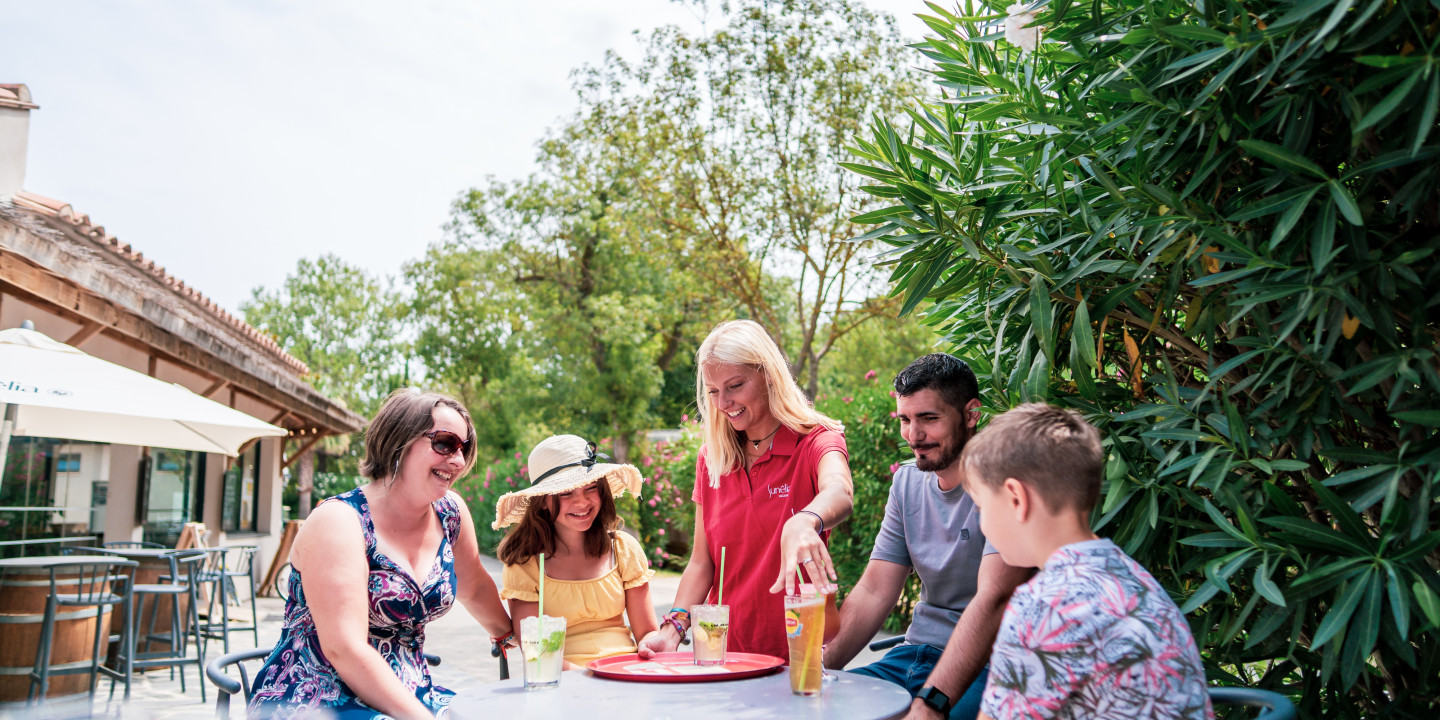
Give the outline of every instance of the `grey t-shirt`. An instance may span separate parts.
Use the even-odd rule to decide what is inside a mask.
[[[894,476],[882,524],[870,558],[912,567],[922,582],[921,597],[905,637],[907,643],[945,647],[963,610],[975,595],[982,556],[997,552],[980,531],[979,514],[972,499],[959,487],[949,491],[941,491],[936,474],[918,470],[912,463],[901,466]]]

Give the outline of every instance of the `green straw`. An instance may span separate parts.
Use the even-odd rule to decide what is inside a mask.
[[[720,568],[719,587],[717,599],[717,605],[723,605],[723,591],[724,573],[726,549],[723,545],[721,555]]]
[[[542,639],[545,637],[543,627],[543,617],[544,591],[545,573],[544,566],[545,564],[543,552],[539,556],[539,592],[537,626],[537,632]]]

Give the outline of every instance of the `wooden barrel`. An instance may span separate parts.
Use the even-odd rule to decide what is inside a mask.
[[[33,669],[40,643],[46,605],[50,590],[50,571],[45,568],[0,568],[0,706],[25,702],[31,685],[29,674]],[[93,657],[97,616],[108,625],[110,618],[101,616],[111,608],[80,607],[74,608],[60,607],[56,616],[50,660],[51,672],[64,668],[89,668]],[[90,675],[86,674],[51,675],[48,697],[53,700],[84,699],[90,691]],[[62,595],[72,591],[77,582],[74,571],[62,567],[57,572],[57,588]]]

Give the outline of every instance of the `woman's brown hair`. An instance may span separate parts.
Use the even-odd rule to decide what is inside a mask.
[[[507,534],[500,543],[497,554],[504,565],[521,565],[540,554],[553,555],[556,543],[555,514],[551,504],[557,504],[554,496],[530,497],[525,515]],[[602,557],[609,549],[609,543],[614,531],[618,530],[622,524],[618,517],[614,500],[608,482],[603,477],[596,480],[600,493],[600,506],[595,520],[584,536],[584,552],[587,557]],[[587,485],[574,491],[583,491]]]
[[[465,465],[456,476],[456,480],[465,475],[474,465],[476,458],[475,430],[468,411],[461,403],[445,394],[433,392],[423,392],[415,388],[404,388],[390,393],[365,432],[365,454],[359,468],[360,474],[374,481],[393,481],[399,465],[408,448],[434,427],[433,411],[437,407],[444,406],[456,411],[465,421],[468,445],[461,450]]]

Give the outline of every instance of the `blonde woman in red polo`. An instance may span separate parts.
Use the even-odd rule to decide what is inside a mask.
[[[704,425],[705,444],[700,451],[693,499],[696,504],[692,554],[677,591],[676,608],[667,614],[659,629],[640,642],[641,656],[676,650],[690,623],[686,611],[691,605],[717,601],[721,548],[726,550],[725,602],[730,606],[729,650],[789,658],[783,619],[783,595],[796,591],[798,567],[820,592],[834,594],[837,577],[826,544],[829,530],[851,514],[853,490],[842,425],[816,411],[792,378],[783,354],[761,325],[750,321],[729,321],[715,328],[697,351],[697,402]]]

